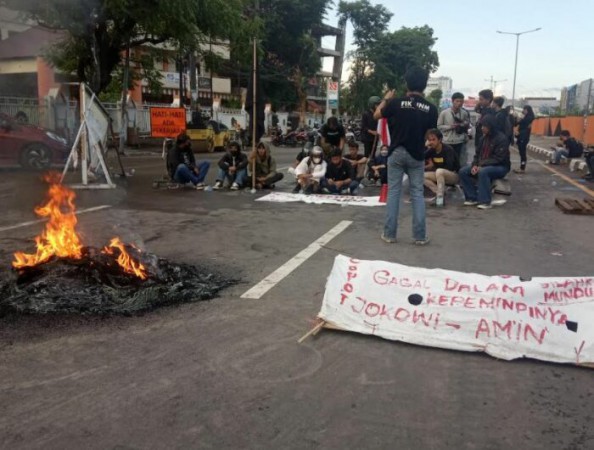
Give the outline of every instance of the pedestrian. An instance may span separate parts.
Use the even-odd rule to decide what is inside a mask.
[[[395,90],[388,91],[374,113],[374,118],[378,120],[383,117],[387,118],[391,139],[388,161],[388,196],[386,208],[386,219],[381,239],[389,243],[396,242],[398,220],[403,178],[406,173],[409,179],[412,208],[413,236],[416,245],[426,245],[429,241],[426,231],[424,192],[424,156],[426,132],[432,128],[436,128],[438,115],[437,108],[425,99],[423,95],[428,79],[428,73],[425,69],[418,67],[411,67],[406,72],[404,77],[408,91],[403,97],[395,97]]]
[[[373,96],[368,99],[368,109],[363,113],[361,121],[361,130],[360,139],[364,146],[364,154],[365,158],[369,158],[373,152],[373,145],[378,142],[378,135],[377,128],[378,122],[374,117],[374,113],[377,106],[381,101],[380,97],[376,96]]]
[[[343,158],[342,151],[338,148],[334,148],[331,153],[330,158],[325,175],[321,180],[322,193],[331,194],[338,194],[353,195],[357,188],[359,183],[355,178],[355,170],[349,161]]]
[[[444,206],[445,185],[455,185],[459,182],[458,172],[460,168],[460,163],[457,154],[453,148],[447,144],[443,143],[443,135],[439,129],[430,129],[427,133],[428,150],[425,153],[425,186],[435,194],[435,206],[440,207]]]
[[[368,165],[369,169],[367,177],[373,184],[380,185],[387,184],[387,174],[388,158],[389,150],[387,145],[381,145],[379,152],[376,152],[375,156],[369,161]]]
[[[452,103],[452,107],[444,110],[439,115],[437,128],[443,133],[443,143],[448,145],[453,148],[457,155],[461,165],[467,165],[467,152],[468,130],[470,126],[470,113],[463,108],[464,96],[461,92],[456,92],[451,97]]]
[[[573,138],[568,130],[562,130],[560,134],[560,139],[558,144],[554,149],[554,153],[551,158],[550,164],[559,165],[562,158],[572,159],[581,157],[583,153],[583,146],[580,142]]]
[[[181,132],[176,139],[176,144],[170,156],[168,156],[168,171],[173,180],[181,184],[191,183],[199,190],[203,190],[205,186],[204,182],[210,167],[210,161],[201,161],[197,163],[191,147],[191,140],[187,134]]]
[[[491,201],[491,188],[493,180],[505,178],[510,169],[510,162],[509,141],[503,132],[498,131],[495,118],[492,114],[481,118],[482,125],[481,139],[477,147],[472,164],[462,168],[459,172],[460,181],[465,197],[464,206],[476,206],[480,209],[489,209],[494,205],[503,205],[505,201]]]
[[[495,115],[495,112],[491,105],[494,97],[492,90],[488,89],[484,89],[479,92],[479,98],[475,110],[479,115],[479,117],[475,124],[475,134],[474,138],[475,144],[475,149],[479,147],[479,144],[482,137],[482,119],[488,115]]]
[[[522,112],[523,116],[518,123],[518,132],[516,136],[516,141],[521,161],[519,170],[514,170],[515,173],[524,174],[525,172],[527,161],[527,146],[529,142],[531,133],[531,125],[535,117],[532,107],[529,105],[525,105]]]
[[[359,153],[359,144],[356,142],[348,142],[348,153],[344,155],[344,159],[350,163],[353,168],[355,175],[355,180],[359,183],[363,180],[368,160],[364,155]]]
[[[328,118],[327,123],[323,125],[320,131],[321,137],[321,146],[323,149],[326,159],[328,159],[333,148],[338,147],[342,151],[344,148],[346,136],[345,130],[336,117],[333,116]]]
[[[216,190],[223,188],[225,179],[229,181],[231,190],[238,190],[243,187],[247,177],[247,170],[248,162],[247,155],[242,152],[240,143],[236,141],[233,141],[228,144],[228,150],[224,156],[219,161],[219,170],[215,184],[213,189]]]
[[[318,193],[320,190],[320,183],[326,173],[327,168],[327,164],[323,157],[323,151],[321,147],[316,146],[311,150],[311,155],[304,158],[295,169],[295,175],[297,179],[296,185],[292,192],[294,193],[298,193],[302,190],[304,194]]]
[[[261,141],[257,146],[256,150],[251,152],[248,158],[250,171],[255,167],[255,173],[256,189],[274,189],[275,183],[283,179],[284,175],[276,170],[276,162],[274,158],[271,154],[269,144],[265,142]]]
[[[503,132],[508,139],[511,145],[513,142],[513,127],[508,110],[505,108],[503,106],[505,100],[502,96],[498,96],[493,99],[492,106],[495,112],[496,124],[499,131]]]

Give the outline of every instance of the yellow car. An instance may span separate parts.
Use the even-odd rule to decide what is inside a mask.
[[[224,151],[231,138],[230,130],[223,124],[214,120],[210,120],[207,125],[207,128],[192,128],[189,126],[186,131],[193,143],[193,148],[197,151],[204,151],[210,153],[216,151]]]

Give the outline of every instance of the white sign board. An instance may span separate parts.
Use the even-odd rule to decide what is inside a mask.
[[[373,197],[354,196],[342,195],[328,195],[314,194],[310,195],[279,192],[274,192],[255,200],[257,201],[274,202],[278,203],[295,202],[303,202],[313,204],[335,204],[344,205],[367,206],[384,206],[385,204],[379,202],[379,196]]]
[[[334,81],[328,81],[327,88],[327,96],[328,100],[338,100],[338,82]]]
[[[390,262],[357,260],[340,255],[336,257],[327,285],[319,317],[342,329],[420,345],[466,351],[483,351],[495,357],[507,360],[525,357],[560,363],[589,364],[594,363],[594,277],[578,277],[534,278],[524,281],[516,276],[490,276],[437,269],[414,268]]]

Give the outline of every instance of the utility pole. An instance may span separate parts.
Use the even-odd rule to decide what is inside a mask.
[[[494,78],[492,74],[489,79],[485,79],[485,81],[489,81],[490,83],[490,89],[493,91],[495,91],[496,87],[497,84],[503,82],[507,81],[507,79],[498,80],[494,80]]]

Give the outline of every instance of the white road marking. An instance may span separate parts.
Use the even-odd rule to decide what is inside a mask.
[[[34,221],[23,222],[15,225],[4,227],[0,227],[0,232],[8,231],[11,230],[23,227],[34,225],[41,222],[45,222],[47,219],[39,219]],[[110,205],[100,205],[102,206],[90,207],[92,208],[83,209],[76,211],[77,215],[86,213],[93,212],[113,207]]]
[[[342,221],[311,244],[273,272],[257,284],[241,295],[241,298],[254,299],[259,299],[267,292],[312,256],[323,246],[327,244],[334,238],[352,224],[352,221]]]

